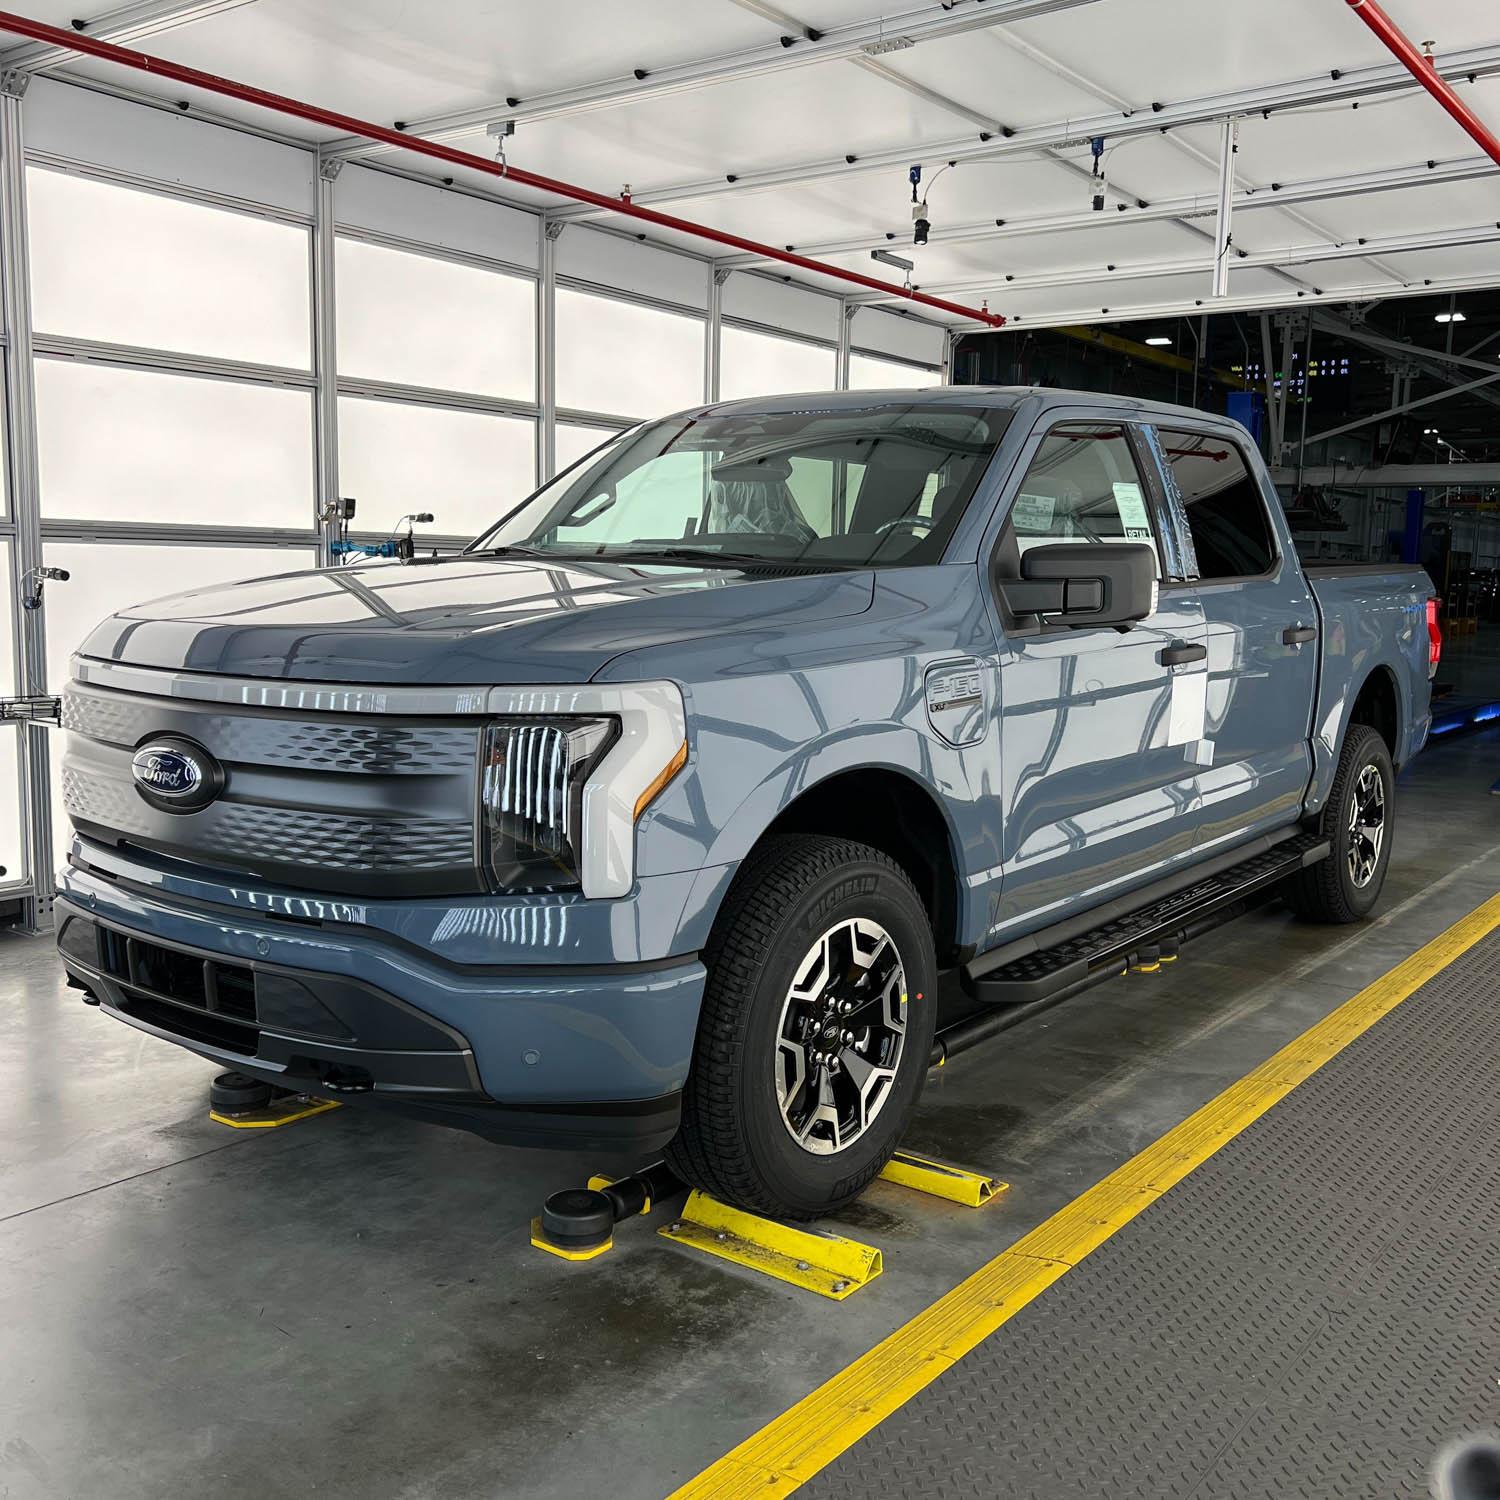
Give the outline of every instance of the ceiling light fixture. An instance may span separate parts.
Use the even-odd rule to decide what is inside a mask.
[[[1147,345],[1161,347],[1166,346],[1170,346],[1173,342],[1171,338],[1166,336],[1155,336],[1149,337],[1145,340]]]
[[[1435,321],[1442,324],[1453,323],[1460,323],[1466,321],[1466,315],[1461,311],[1439,313],[1435,315]]]

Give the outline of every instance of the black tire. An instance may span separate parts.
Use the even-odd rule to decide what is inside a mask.
[[[811,1219],[849,1203],[880,1173],[904,1133],[926,1078],[933,1038],[936,965],[927,910],[903,871],[887,856],[860,843],[813,834],[770,838],[749,856],[734,880],[705,952],[708,979],[678,1135],[667,1149],[667,1160],[681,1177],[724,1201],[771,1217]],[[862,1130],[840,1149],[817,1155],[795,1140],[777,1095],[778,1041],[790,990],[823,935],[855,917],[880,924],[897,950],[906,980],[905,1032],[884,1097]]]
[[[1304,920],[1341,925],[1365,919],[1377,902],[1388,869],[1395,832],[1395,774],[1389,750],[1378,732],[1367,725],[1352,725],[1345,736],[1330,792],[1315,828],[1334,845],[1331,856],[1290,878],[1282,891],[1287,904]],[[1370,768],[1379,777],[1383,799],[1383,835],[1372,872],[1363,884],[1357,884],[1350,857],[1350,818],[1357,786]]]

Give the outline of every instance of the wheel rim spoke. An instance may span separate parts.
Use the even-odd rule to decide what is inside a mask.
[[[1347,821],[1347,863],[1351,879],[1356,888],[1362,889],[1370,883],[1379,867],[1386,825],[1385,786],[1379,767],[1369,763],[1361,771],[1355,782],[1350,799]]]
[[[864,917],[847,919],[826,931],[812,944],[797,967],[783,1005],[774,1058],[776,1098],[785,1127],[800,1147],[813,1154],[830,1155],[845,1149],[864,1134],[892,1094],[904,1052],[907,998],[906,977],[901,956],[891,935],[876,921]]]

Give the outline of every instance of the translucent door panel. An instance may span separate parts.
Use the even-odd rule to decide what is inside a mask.
[[[315,552],[310,548],[176,546],[51,541],[43,548],[46,564],[70,570],[70,582],[48,584],[45,599],[49,691],[59,692],[68,680],[68,657],[103,618],[122,608],[189,589],[286,572],[315,565]],[[50,762],[54,813],[53,828],[56,863],[62,864],[72,829],[63,810],[59,770],[63,741],[54,734]]]
[[[833,390],[836,384],[837,362],[836,351],[731,326],[721,328],[720,397],[726,400],[796,392]]]
[[[857,390],[926,388],[940,384],[942,376],[941,370],[922,367],[851,352],[849,366],[849,389]]]
[[[5,870],[0,875],[0,886],[25,879],[26,863],[21,814],[21,733],[44,734],[42,730],[23,730],[18,726],[0,726],[0,864]],[[14,624],[15,592],[11,542],[0,540],[0,587],[3,591],[3,601],[0,605],[0,696],[11,696],[17,692],[17,668]]]
[[[527,420],[390,401],[344,397],[339,402],[340,494],[358,501],[353,530],[389,532],[407,514],[430,511],[436,518],[432,526],[420,529],[447,536],[475,536],[535,489],[535,423]]]
[[[0,888],[23,881],[26,873],[26,856],[23,839],[21,809],[20,737],[22,733],[43,734],[45,730],[23,730],[17,725],[0,725]]]
[[[109,521],[311,529],[314,514],[313,399],[309,391],[132,369],[75,360],[41,358],[36,365],[41,498],[44,516]]]
[[[703,320],[560,287],[556,293],[556,396],[559,407],[635,418],[659,416],[700,403],[703,398],[706,325]]]

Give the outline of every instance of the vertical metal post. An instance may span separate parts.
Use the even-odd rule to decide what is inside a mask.
[[[566,224],[543,215],[539,219],[539,272],[537,284],[536,335],[538,421],[537,426],[537,478],[539,485],[548,482],[556,472],[556,246]]]
[[[705,350],[705,401],[716,402],[720,399],[721,376],[722,290],[731,272],[710,264],[708,268],[708,309]]]
[[[851,327],[856,308],[845,299],[841,299],[838,341],[836,359],[836,388],[841,391],[849,389],[851,343]]]
[[[313,308],[314,368],[316,383],[315,416],[315,449],[317,460],[315,524],[318,530],[318,565],[326,568],[333,562],[330,546],[337,522],[325,519],[339,496],[338,409],[335,252],[336,248],[334,184],[343,163],[335,158],[318,160],[313,231]]]
[[[1278,393],[1271,337],[1271,322],[1269,314],[1262,312],[1260,317],[1263,369],[1268,421],[1268,460],[1273,466],[1280,463],[1283,407],[1285,392],[1285,376]]]
[[[28,79],[24,72],[0,73],[0,268],[8,342],[6,346],[6,430],[16,531],[16,581],[42,564],[42,551],[22,101]],[[31,892],[26,925],[34,933],[51,929],[53,890],[52,805],[47,730],[33,725],[23,728],[23,822]],[[20,637],[20,693],[27,696],[47,693],[47,660],[43,609],[17,611]]]
[[[1218,203],[1216,212],[1211,296],[1218,297],[1227,296],[1232,240],[1231,225],[1236,155],[1238,147],[1238,120],[1227,117],[1221,124]]]
[[[1417,488],[1407,490],[1404,529],[1401,556],[1402,563],[1419,563],[1424,519],[1425,490]]]
[[[1280,358],[1281,382],[1276,456],[1274,461],[1279,465],[1285,462],[1286,449],[1289,445],[1287,433],[1287,418],[1293,375],[1294,331],[1290,317],[1285,317],[1281,324],[1282,337]]]
[[[1302,362],[1302,405],[1297,456],[1297,485],[1300,490],[1305,458],[1305,446],[1307,438],[1307,422],[1311,391],[1311,357],[1313,330],[1313,319],[1309,313]]]
[[[951,330],[944,333],[941,367],[941,383],[946,386],[954,384],[954,374],[957,348],[962,335]]]

